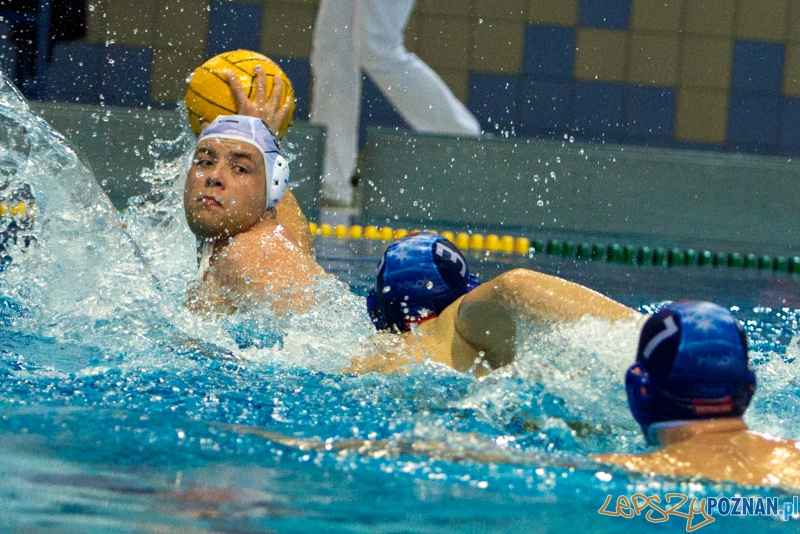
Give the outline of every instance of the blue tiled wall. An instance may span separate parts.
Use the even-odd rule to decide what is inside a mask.
[[[226,51],[240,49],[259,50],[261,46],[261,5],[256,3],[234,2],[222,2],[216,1],[211,3],[210,12],[208,43],[208,56],[212,57]]]
[[[557,136],[572,129],[574,125],[573,106],[573,84],[569,82],[539,80],[532,77],[522,77],[520,95],[517,99],[517,125],[516,130],[519,135],[548,137]]]
[[[777,153],[779,124],[780,102],[780,96],[766,96],[758,94],[749,94],[733,93],[730,98],[730,106],[731,110],[729,118],[727,142],[730,149],[734,151],[749,152],[771,155]]]
[[[474,114],[486,131],[494,131],[498,128],[502,130],[510,130],[514,127],[516,120],[517,103],[519,99],[519,78],[511,75],[473,73],[470,78],[470,89],[468,107]]]
[[[779,136],[780,142],[779,153],[786,156],[800,157],[800,98],[790,97],[783,97],[781,101],[780,124]]]
[[[598,82],[577,82],[575,89],[574,111],[575,117],[574,130],[580,137],[598,139],[615,142],[621,141],[623,100],[625,91],[623,85]]]
[[[308,120],[310,109],[310,98],[311,76],[310,64],[308,60],[304,59],[284,58],[273,58],[280,66],[291,81],[295,96],[295,109],[294,116],[295,120],[300,120],[304,121]]]
[[[780,96],[782,83],[785,48],[783,44],[764,42],[737,40],[734,44],[733,64],[731,74],[731,90],[739,92],[750,92],[771,93]]]
[[[667,88],[639,86],[625,86],[625,110],[623,124],[623,141],[627,143],[651,145],[667,145],[673,136],[676,110],[676,90]]]
[[[102,71],[105,60],[105,47],[101,45],[88,45],[80,43],[64,43],[54,48],[52,59],[48,73],[48,81],[47,98],[54,100],[88,104],[99,104],[102,87]]]
[[[500,17],[507,3],[497,3],[497,18],[490,25],[508,46],[521,48],[512,54],[501,47],[496,50],[498,65],[488,65],[485,57],[468,50],[466,58],[448,42],[482,44],[471,39],[488,31],[483,19],[487,8],[472,0],[466,13],[453,14],[453,32],[471,32],[461,42],[462,35],[441,35],[442,54],[454,56],[452,66],[430,50],[438,40],[419,39],[424,17],[410,26],[417,37],[407,45],[428,47],[418,51],[449,82],[453,80],[486,132],[550,138],[570,135],[579,139],[656,146],[686,147],[794,156],[800,155],[800,67],[795,36],[800,34],[800,21],[772,9],[763,21],[751,21],[760,16],[739,2],[722,2],[700,20],[686,19],[703,1],[672,10],[673,3],[648,0],[594,0],[525,2],[521,16]],[[205,57],[235,48],[262,49],[264,32],[282,32],[282,41],[270,52],[294,82],[297,120],[307,120],[311,102],[311,72],[308,58],[315,6],[300,2],[270,8],[279,21],[262,28],[263,2],[214,0],[199,20],[208,22]],[[149,84],[132,81],[149,79],[153,56],[150,47],[73,43],[54,48],[48,97],[68,101],[133,106],[149,105]],[[370,80],[365,77],[360,126],[408,127],[402,118]],[[440,6],[418,1],[415,13],[441,18]],[[720,47],[719,62],[716,56],[690,57],[704,52],[698,41]],[[789,29],[782,34],[775,29],[783,24]],[[719,14],[719,22],[706,20]]]
[[[148,105],[150,97],[150,86],[153,51],[149,48],[138,48],[113,45],[89,45],[81,43],[61,43],[54,48],[48,75],[46,99],[88,104],[102,104],[129,107],[144,107]]]
[[[620,30],[624,30],[628,29],[630,16],[631,4],[631,0],[581,0],[579,7],[579,22],[581,26],[586,27]]]
[[[548,78],[563,80],[572,80],[574,67],[575,29],[571,28],[552,26],[529,25],[526,30],[525,39],[525,48],[522,73],[543,79]]]
[[[107,47],[102,69],[104,98],[107,105],[130,107],[146,107],[150,99],[151,68],[153,60],[153,50],[149,48],[138,48],[118,46]]]
[[[0,71],[2,71],[6,77],[17,83],[17,71],[19,51],[18,47],[12,43],[4,39],[0,39]],[[3,28],[0,24],[0,32],[3,32]]]

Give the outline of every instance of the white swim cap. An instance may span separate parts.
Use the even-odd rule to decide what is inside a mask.
[[[289,174],[289,168],[288,163],[280,153],[280,148],[275,137],[263,121],[254,117],[238,115],[220,115],[206,128],[202,131],[198,139],[198,143],[210,137],[243,141],[258,148],[263,157],[266,171],[267,198],[266,209],[272,208],[283,196],[288,186]]]

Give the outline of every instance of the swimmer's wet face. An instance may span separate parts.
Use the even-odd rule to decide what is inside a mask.
[[[188,173],[184,193],[184,206],[188,224],[192,232],[200,239],[212,239],[232,237],[249,229],[264,216],[266,201],[266,172],[264,159],[257,146],[238,140],[210,137],[200,141],[196,149],[193,161]]]

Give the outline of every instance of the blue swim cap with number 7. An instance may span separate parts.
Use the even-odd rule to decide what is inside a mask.
[[[443,237],[429,233],[417,233],[405,237],[391,244],[383,255],[377,267],[375,285],[367,297],[367,307],[374,324],[378,330],[393,329],[400,331],[408,331],[412,323],[420,323],[437,316],[454,301],[479,285],[481,280],[469,272],[465,258],[455,245]]]
[[[756,385],[755,373],[749,367],[746,335],[741,325],[729,310],[709,302],[684,301],[670,304],[650,317],[642,328],[636,360],[626,374],[626,389],[632,414],[643,428],[658,422],[742,416],[751,399]]]

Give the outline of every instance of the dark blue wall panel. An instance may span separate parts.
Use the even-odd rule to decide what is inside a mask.
[[[574,123],[573,110],[573,84],[569,82],[540,81],[534,78],[523,78],[517,108],[518,116],[516,128],[517,135],[550,137],[562,135],[571,129]]]
[[[564,80],[571,80],[573,76],[575,47],[575,30],[571,28],[551,26],[529,25],[526,30],[525,45],[523,65],[523,73],[540,78],[550,78]]]
[[[472,73],[470,77],[470,87],[468,103],[468,107],[479,121],[485,132],[507,131],[515,126],[516,109],[519,93],[519,78],[511,75]]]
[[[153,52],[151,48],[129,47],[115,45],[89,44],[78,42],[68,42],[55,45],[48,73],[48,83],[45,93],[46,99],[88,104],[102,104],[129,107],[144,107],[149,106]]]
[[[658,144],[673,137],[676,114],[676,101],[677,93],[675,89],[659,87],[633,86],[626,86],[625,111],[623,123],[623,141],[639,144]]]
[[[53,49],[51,61],[48,72],[48,86],[44,96],[50,100],[87,104],[99,104],[103,83],[102,70],[105,59],[105,46],[100,44],[91,45],[78,42],[69,42],[56,45]]]
[[[617,84],[594,82],[581,82],[576,84],[575,93],[575,130],[576,138],[611,141],[618,141],[622,130],[624,87]]]
[[[800,156],[800,98],[788,97],[783,97],[781,101],[779,139],[779,152],[783,155],[796,156]]]
[[[579,8],[579,22],[581,26],[588,27],[619,30],[624,30],[628,29],[630,16],[631,4],[631,0],[581,0]]]
[[[260,50],[261,44],[261,5],[256,3],[234,2],[222,2],[216,1],[211,3],[210,9],[209,30],[207,49],[209,56],[214,56],[227,51],[239,49]]]
[[[309,60],[304,59],[282,58],[276,58],[271,58],[276,61],[292,83],[296,102],[294,116],[295,120],[307,121],[310,113],[311,75]]]
[[[727,144],[730,150],[766,154],[771,154],[776,152],[778,144],[780,97],[775,97],[735,93],[730,96],[729,119],[727,137]]]
[[[781,93],[785,47],[781,44],[755,41],[737,40],[734,44],[734,51],[731,78],[731,90],[741,92],[748,91],[766,93],[777,95]]]
[[[153,50],[149,48],[126,47],[120,46],[108,46],[106,50],[106,56],[103,67],[103,100],[107,105],[127,107],[146,107],[150,101],[151,72],[153,57]]]

